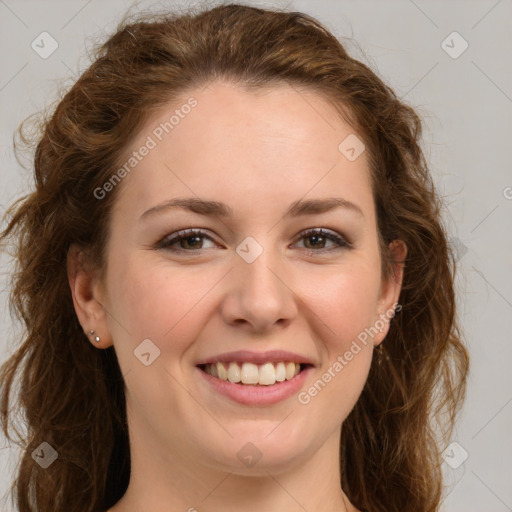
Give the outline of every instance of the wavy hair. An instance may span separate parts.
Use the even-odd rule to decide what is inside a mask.
[[[108,238],[110,213],[117,194],[115,189],[100,201],[93,194],[118,168],[128,143],[151,112],[188,91],[222,78],[251,90],[283,83],[319,93],[361,134],[369,155],[383,273],[388,276],[393,264],[389,244],[396,239],[404,240],[408,249],[400,298],[401,310],[391,322],[380,363],[375,358],[361,396],[343,425],[340,442],[341,486],[354,505],[364,512],[432,512],[438,510],[442,498],[441,445],[451,434],[464,397],[469,363],[457,321],[454,290],[455,260],[441,217],[442,201],[435,188],[420,144],[422,123],[413,109],[402,102],[369,67],[349,56],[339,40],[319,21],[303,13],[230,4],[180,13],[139,14],[136,19],[124,19],[106,42],[96,45],[93,62],[40,124],[33,163],[35,189],[10,206],[0,241],[12,243],[15,266],[10,297],[11,311],[23,321],[24,332],[14,352],[0,369],[2,432],[12,441],[9,425],[15,429],[22,452],[12,490],[20,512],[91,512],[110,508],[124,495],[129,481],[130,463],[124,382],[113,347],[99,351],[90,344],[76,316],[66,272],[66,256],[73,242],[87,248],[90,259],[100,270],[105,268],[104,246]],[[58,461],[43,470],[30,456],[42,442],[47,442],[58,451]],[[26,432],[19,433],[14,420],[21,411]],[[22,123],[17,134],[26,142]]]

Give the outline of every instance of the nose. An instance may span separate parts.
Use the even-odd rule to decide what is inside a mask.
[[[232,326],[242,326],[252,333],[267,334],[276,326],[282,328],[286,327],[296,316],[298,311],[296,299],[292,284],[277,256],[273,255],[270,250],[264,250],[253,262],[249,263],[241,258],[235,263],[235,267],[228,275],[229,282],[222,305],[222,315],[226,323]]]

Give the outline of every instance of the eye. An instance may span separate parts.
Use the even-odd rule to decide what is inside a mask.
[[[213,242],[213,240],[207,233],[200,229],[189,229],[187,230],[182,230],[174,234],[164,238],[155,246],[159,249],[164,249],[173,252],[193,252],[208,248],[203,246],[202,240],[207,239]],[[299,236],[299,240],[313,240],[312,244],[308,242],[309,247],[305,246],[305,251],[309,254],[331,252],[335,250],[346,249],[352,248],[352,244],[334,232],[328,231],[321,229],[311,229],[303,233]],[[330,248],[321,247],[328,241],[334,242],[335,246]],[[180,247],[172,247],[178,244]]]
[[[195,230],[184,230],[180,231],[175,234],[166,237],[159,242],[157,246],[159,248],[168,250],[172,252],[191,252],[195,250],[200,250],[206,248],[201,246],[201,239],[206,238],[213,241],[211,237],[207,235],[204,231],[197,229]],[[179,243],[181,247],[175,248],[171,247]]]
[[[319,229],[312,229],[300,234],[299,240],[312,240],[313,244],[309,243],[310,247],[306,247],[306,253],[311,254],[322,252],[323,253],[343,249],[349,249],[353,247],[348,241],[334,232],[325,230],[321,228]],[[336,243],[335,247],[327,248],[321,247],[325,244],[327,240]],[[313,249],[309,248],[313,246]]]

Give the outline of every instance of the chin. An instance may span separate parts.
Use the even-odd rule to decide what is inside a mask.
[[[299,442],[290,439],[287,432],[277,433],[278,427],[274,433],[269,434],[269,430],[265,428],[265,433],[251,433],[245,428],[245,435],[235,435],[220,446],[211,446],[205,460],[207,465],[218,470],[227,471],[234,474],[250,476],[268,476],[268,472],[273,473],[279,473],[302,463],[308,458],[308,454],[304,452],[304,438]],[[317,447],[312,447],[310,451],[315,451]],[[215,447],[215,452],[210,449]]]

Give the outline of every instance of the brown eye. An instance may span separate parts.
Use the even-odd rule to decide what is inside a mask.
[[[180,231],[174,235],[166,237],[159,242],[157,247],[159,248],[177,252],[190,252],[205,249],[202,245],[201,241],[204,239],[208,239],[213,241],[211,237],[201,230],[183,230],[185,231]],[[177,244],[180,244],[176,249],[172,247]]]
[[[191,253],[209,248],[203,246],[204,240],[206,239],[214,242],[212,238],[199,228],[195,230],[183,230],[164,238],[157,244],[157,248],[167,250],[173,252],[184,252]],[[308,241],[304,248],[305,251],[310,254],[331,252],[342,249],[349,249],[353,247],[349,242],[339,235],[333,232],[322,229],[312,229],[301,234],[299,240],[303,239]],[[327,242],[334,243],[334,247],[325,247]]]
[[[300,239],[310,240],[309,245],[305,247],[308,253],[329,252],[340,249],[347,249],[352,247],[350,243],[340,236],[333,232],[320,229],[313,229],[301,234]],[[329,248],[324,247],[327,241],[335,242],[335,247]]]

